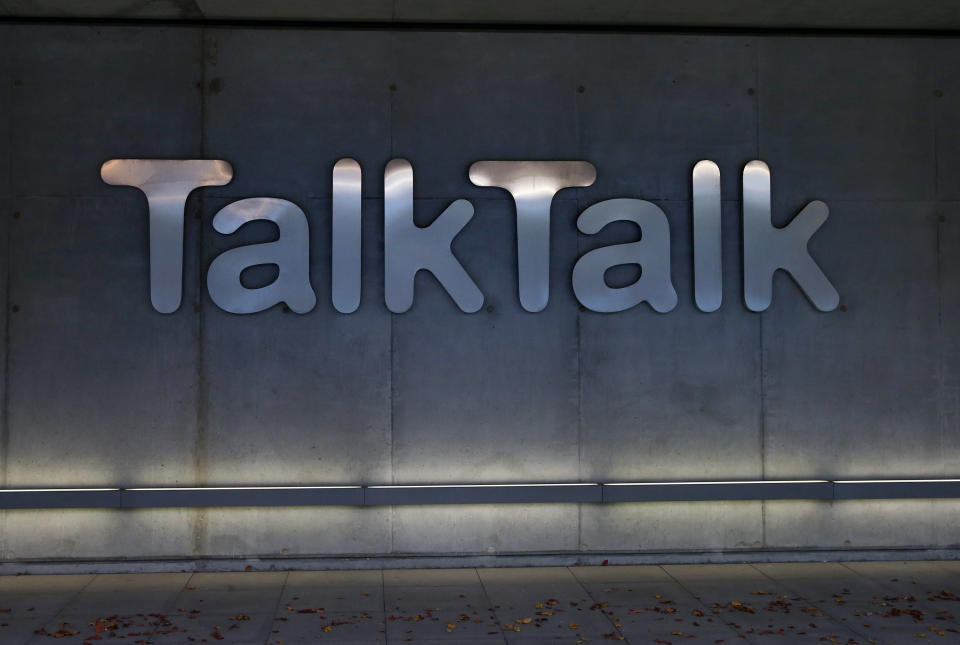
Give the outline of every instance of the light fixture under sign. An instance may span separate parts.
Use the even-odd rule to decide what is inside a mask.
[[[540,503],[604,503],[700,501],[849,500],[924,498],[931,499],[960,498],[960,479],[879,480],[766,480],[675,482],[553,483],[401,485],[263,486],[208,487],[76,488],[12,489],[0,490],[0,509],[109,508],[123,509],[173,507],[373,506],[394,505]]]

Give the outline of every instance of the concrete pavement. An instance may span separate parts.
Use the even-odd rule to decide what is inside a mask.
[[[0,644],[9,645],[48,643],[132,643],[183,644],[227,642],[245,645],[281,645],[297,643],[577,643],[600,642],[658,643],[873,643],[960,642],[960,562],[867,562],[863,563],[825,563],[568,567],[531,568],[68,575],[29,575],[0,577]]]

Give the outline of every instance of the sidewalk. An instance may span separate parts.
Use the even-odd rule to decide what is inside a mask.
[[[825,643],[960,643],[960,562],[875,562],[863,563],[571,567],[512,569],[490,569],[19,576],[0,577],[0,644],[45,643],[157,643],[170,644],[222,643],[287,645],[295,643],[443,643],[463,645],[478,643]]]

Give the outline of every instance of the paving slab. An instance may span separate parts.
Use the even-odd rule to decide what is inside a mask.
[[[612,620],[595,601],[588,591],[567,568],[518,568],[479,570],[480,576],[509,642],[523,642],[527,639],[545,638],[571,642],[587,638],[598,640],[605,634],[618,634]]]
[[[303,614],[311,611],[315,613],[360,611],[361,612],[383,611],[383,586],[384,572],[378,571],[312,571],[290,572],[279,603],[278,615]]]
[[[736,635],[750,641],[777,634],[798,641],[810,639],[815,642],[820,638],[834,639],[843,636],[840,642],[858,638],[858,633],[844,625],[843,621],[831,616],[828,610],[793,592],[780,581],[773,580],[751,565],[740,565],[669,566],[663,568],[703,604],[705,614],[722,620],[736,631]]]

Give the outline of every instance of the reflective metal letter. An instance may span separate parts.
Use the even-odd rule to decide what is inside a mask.
[[[286,200],[273,198],[251,198],[233,202],[222,209],[214,216],[213,227],[221,234],[232,234],[245,223],[256,220],[268,220],[276,223],[279,230],[279,239],[272,242],[247,245],[225,251],[215,258],[208,269],[207,284],[211,299],[222,309],[231,313],[244,314],[262,311],[283,301],[295,313],[307,313],[315,307],[316,297],[309,280],[309,228],[305,214],[297,205]],[[240,277],[245,268],[273,263],[280,268],[275,282],[260,288],[248,289],[242,285]]]
[[[338,312],[348,314],[356,311],[359,306],[361,297],[361,197],[362,173],[360,165],[353,159],[346,158],[338,160],[333,168],[332,186],[332,302]]]
[[[771,222],[770,170],[763,161],[753,160],[746,165],[743,172],[743,218],[744,294],[747,307],[753,311],[764,311],[771,304],[773,275],[778,268],[787,271],[817,309],[830,312],[839,305],[839,294],[807,251],[807,244],[812,236],[828,218],[829,209],[823,201],[811,201],[783,228],[774,227]]]
[[[520,302],[524,309],[531,312],[541,312],[547,305],[549,297],[550,208],[555,194],[564,188],[591,186],[596,179],[596,169],[591,163],[583,161],[480,161],[472,164],[469,170],[469,179],[477,186],[505,188],[513,196],[517,211],[518,277]]]
[[[198,187],[225,185],[231,181],[233,174],[232,166],[224,160],[114,159],[104,163],[101,168],[101,177],[107,184],[137,187],[147,197],[149,218],[151,303],[159,313],[174,313],[180,306],[182,294],[184,209],[187,196]]]
[[[449,206],[427,227],[418,227],[413,220],[413,168],[406,159],[392,159],[387,164],[384,175],[385,269],[385,297],[387,309],[395,313],[404,313],[412,306],[414,295],[414,281],[416,273],[421,269],[430,270],[462,311],[470,313],[478,311],[483,305],[483,294],[451,251],[451,243],[473,216],[473,206],[465,199],[456,200]]]
[[[665,214],[658,206],[643,200],[621,198],[602,201],[588,208],[579,216],[577,224],[580,231],[587,234],[596,234],[606,225],[615,221],[628,221],[636,223],[641,228],[641,240],[632,243],[609,246],[590,251],[578,259],[573,272],[573,289],[580,303],[591,310],[601,312],[616,312],[626,310],[646,300],[657,313],[670,312],[677,304],[678,298],[671,281],[669,224]],[[609,268],[624,264],[636,264],[641,266],[641,277],[628,287],[613,288],[606,285],[605,274]]]
[[[713,312],[720,308],[722,301],[722,256],[721,233],[721,197],[720,172],[717,164],[709,160],[702,160],[695,165],[692,173],[693,193],[693,243],[695,299],[698,308],[705,312]]]

